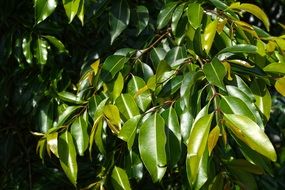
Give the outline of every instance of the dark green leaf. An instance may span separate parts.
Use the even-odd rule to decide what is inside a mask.
[[[35,53],[34,55],[37,60],[37,63],[41,65],[45,65],[47,61],[48,57],[48,53],[47,49],[49,48],[47,41],[41,38],[38,38],[35,45]]]
[[[29,35],[29,37],[24,37],[23,40],[22,45],[23,53],[26,59],[27,63],[30,63],[28,64],[32,63],[33,59],[33,55],[31,51],[31,45],[32,39]]]
[[[226,70],[223,64],[217,59],[213,59],[211,63],[207,64],[205,64],[203,68],[203,72],[205,73],[206,78],[210,84],[214,85],[222,89],[223,90],[225,90],[225,88],[223,80],[226,74]]]
[[[104,82],[107,82],[113,79],[118,72],[122,69],[123,69],[124,65],[128,60],[125,56],[115,55],[110,55],[104,62],[102,68],[101,77]]]
[[[185,3],[181,3],[183,4],[178,5],[173,13],[172,18],[171,28],[173,33],[176,34],[176,32],[177,26],[182,15],[184,11]]]
[[[55,0],[34,0],[35,14],[36,22],[37,24],[41,22],[46,19],[49,15],[53,13],[53,12],[57,6],[57,1]]]
[[[58,119],[56,127],[57,125],[58,127],[63,125],[68,118],[78,109],[81,107],[79,106],[70,106],[66,108],[63,113],[61,113]]]
[[[155,113],[145,120],[140,128],[139,137],[139,147],[140,155],[145,166],[150,174],[152,178],[153,182],[157,182],[161,180],[164,175],[166,171],[166,167],[167,161],[165,148],[166,142],[165,128],[164,130],[165,124],[163,118],[157,113]]]
[[[53,46],[55,46],[57,48],[59,53],[68,53],[68,52],[65,48],[64,44],[59,40],[55,37],[54,36],[46,35],[42,37],[46,38]]]
[[[138,35],[145,29],[149,22],[149,14],[148,9],[144,6],[141,5],[136,7],[136,15],[138,20],[137,23],[137,27],[138,31],[137,35]]]
[[[176,67],[180,65],[186,60],[187,56],[187,52],[185,48],[186,47],[182,47],[178,46],[172,49],[166,54],[165,61],[172,67]]]
[[[135,101],[133,97],[129,94],[120,94],[122,95],[118,97],[116,101],[116,104],[120,112],[124,117],[124,118],[128,120],[128,119],[132,118],[137,115],[139,115],[139,110]]]
[[[170,20],[172,16],[172,14],[177,4],[177,2],[171,2],[167,4],[164,9],[161,10],[158,16],[157,21],[157,29],[159,30],[166,26]]]

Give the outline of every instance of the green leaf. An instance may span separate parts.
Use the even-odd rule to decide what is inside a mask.
[[[72,137],[70,133],[66,130],[63,134],[60,135],[58,142],[58,151],[60,163],[65,173],[74,186],[76,186],[77,182],[77,170],[76,152]]]
[[[146,87],[147,87],[145,81],[139,77],[135,76],[134,75],[128,84],[128,92],[133,96],[134,96],[136,102],[138,106],[142,111],[146,111],[146,110],[149,106],[152,100],[150,91],[147,89],[142,92],[140,92],[140,90]]]
[[[81,156],[83,156],[85,151],[88,147],[89,140],[89,136],[87,132],[88,128],[87,122],[84,120],[83,116],[80,116],[75,119],[76,120],[72,123],[71,128],[71,136],[72,134],[74,141],[75,139],[75,143],[77,150],[78,154]]]
[[[284,77],[277,79],[277,81],[275,83],[275,89],[283,96],[285,96],[285,77]]]
[[[66,14],[69,19],[69,23],[71,23],[72,22],[74,18],[77,14],[79,8],[80,2],[82,0],[62,0]]]
[[[104,116],[108,124],[108,125],[114,133],[118,134],[121,128],[121,120],[118,108],[114,105],[106,105],[103,110]]]
[[[125,122],[123,126],[118,135],[118,137],[127,142],[128,148],[131,152],[135,138],[137,130],[137,127],[139,122],[141,118],[141,115],[137,115],[130,118],[130,119]]]
[[[180,116],[180,126],[181,134],[183,138],[184,143],[186,143],[189,138],[190,132],[192,126],[194,121],[194,117],[193,116],[190,112],[190,110],[186,108],[186,110],[185,108]]]
[[[84,102],[77,97],[77,96],[69,92],[63,91],[58,93],[57,92],[58,97],[62,100],[68,102],[76,104],[81,104]]]
[[[184,11],[185,3],[181,3],[183,4],[178,5],[174,11],[172,16],[172,20],[171,27],[173,33],[176,34],[176,32],[177,26],[182,15]]]
[[[143,164],[139,156],[133,151],[129,151],[129,153],[130,154],[126,155],[125,160],[126,165],[125,168],[127,171],[127,175],[128,173],[129,178],[135,178],[137,180],[141,180],[143,178],[144,174],[144,170]]]
[[[80,2],[77,14],[78,17],[81,22],[82,26],[84,25],[84,8],[85,0],[80,0]]]
[[[113,169],[111,176],[111,180],[114,188],[116,190],[131,190],[131,188],[126,171],[119,167],[115,166]]]
[[[56,132],[48,134],[47,135],[47,149],[49,154],[49,150],[55,155],[58,157],[59,157],[58,152],[58,133]]]
[[[120,94],[122,95],[118,97],[116,101],[116,105],[120,111],[121,114],[122,112],[123,117],[127,120],[134,117],[135,116],[140,114],[139,110],[135,101],[133,97],[129,94]]]
[[[31,36],[27,36],[29,37],[24,37],[22,43],[22,45],[23,53],[26,59],[27,63],[31,64],[33,60],[33,55],[31,49],[31,44],[32,40]]]
[[[78,109],[81,107],[79,106],[70,106],[66,108],[63,113],[60,114],[58,119],[56,127],[57,125],[58,127],[63,125],[68,118]]]
[[[53,127],[54,111],[54,101],[50,101],[49,103],[45,103],[43,106],[38,109],[38,119],[40,132],[46,133],[49,129]]]
[[[168,161],[167,161],[170,166],[174,166],[179,160],[181,155],[182,150],[181,149],[181,138],[180,127],[177,114],[174,108],[171,105],[171,107],[163,112],[162,111],[162,116],[164,119],[166,123],[166,130],[167,140],[166,144],[167,158]]]
[[[180,88],[181,84],[183,80],[183,76],[179,76],[181,75],[177,76],[168,81],[163,87],[159,94],[157,95],[160,97],[169,97],[171,95],[175,94]]]
[[[220,102],[220,106],[223,113],[232,114],[243,115],[249,117],[251,120],[256,121],[255,115],[252,112],[249,108],[247,104],[240,99],[236,97],[230,96],[222,96],[222,100]]]
[[[223,49],[219,52],[216,54],[219,55],[226,53],[245,53],[249,54],[249,53],[253,54],[257,53],[257,47],[253,45],[245,44],[237,44],[239,45],[234,45],[230,47],[227,47]]]
[[[219,126],[215,126],[217,127],[213,128],[209,134],[208,139],[208,147],[209,155],[210,155],[212,151],[215,147],[218,141],[220,134],[220,128]]]
[[[270,117],[270,113],[272,104],[271,96],[264,81],[256,79],[251,84],[251,89],[255,97],[256,101],[255,103],[256,105],[264,116],[265,116],[268,121]]]
[[[125,56],[117,55],[112,55],[108,57],[107,58],[104,62],[102,68],[101,77],[104,82],[107,82],[113,79],[118,72],[123,69],[124,65],[128,60]]]
[[[171,2],[167,4],[166,4],[165,8],[160,11],[157,19],[157,29],[159,30],[163,28],[167,25],[170,20],[172,16],[172,14],[177,4],[177,2]]]
[[[119,73],[116,80],[115,79],[114,86],[112,92],[112,96],[113,100],[116,100],[120,95],[123,89],[124,85],[124,79],[121,73],[119,71]]]
[[[151,52],[150,53],[150,58],[152,62],[154,67],[157,68],[157,67],[161,61],[165,58],[166,54],[165,50],[162,48],[156,47],[158,48],[153,48]]]
[[[285,64],[283,63],[272,63],[268,65],[263,68],[264,71],[278,74],[285,74]]]
[[[172,49],[167,53],[165,57],[165,61],[172,67],[176,67],[180,65],[186,60],[187,56],[187,52],[185,48],[186,47],[182,47],[178,46]]]
[[[193,185],[196,181],[199,169],[199,164],[201,160],[207,145],[208,136],[213,116],[213,114],[209,114],[211,115],[206,115],[201,117],[201,118],[194,122],[193,127],[192,127],[188,141],[187,150],[187,161],[189,165],[190,169],[190,181]]]
[[[101,116],[97,121],[96,123],[95,121],[93,128],[95,129],[93,138],[95,139],[95,143],[98,148],[98,150],[99,150],[101,154],[106,155],[105,145],[104,144],[103,133],[103,129],[106,125],[106,122],[104,122]],[[93,150],[89,148],[90,156],[91,154],[91,150]],[[93,139],[92,142],[93,144]],[[91,140],[91,137],[90,138]]]
[[[188,20],[191,25],[194,29],[197,29],[201,24],[202,19],[203,17],[204,11],[201,5],[202,4],[194,3],[190,3],[188,6]]]
[[[55,46],[57,48],[59,53],[68,53],[68,52],[65,47],[63,43],[55,37],[54,36],[46,35],[42,37],[46,38],[53,46]]]
[[[57,1],[55,0],[34,0],[35,14],[36,23],[38,24],[44,20],[51,14],[52,14],[55,9],[57,6]]]
[[[259,175],[264,174],[264,169],[259,166],[253,164],[246,160],[242,159],[235,159],[231,160],[228,164],[227,162],[227,166],[228,166],[235,170],[242,170],[246,172],[248,172]]]
[[[232,131],[234,135],[242,141],[246,143],[250,148],[270,159],[275,162],[277,158],[274,148],[269,139],[263,131],[257,124],[247,117],[242,115],[228,114],[224,114],[225,125]]]
[[[222,89],[223,90],[225,90],[225,86],[224,85],[223,80],[226,74],[226,70],[224,66],[217,58],[213,59],[211,63],[207,64],[204,65],[203,69],[204,75],[205,73],[206,78],[210,84],[214,85]]]
[[[208,54],[211,49],[215,36],[217,28],[218,20],[215,20],[211,22],[206,26],[204,33],[204,38],[202,42],[203,42],[203,48],[206,52]]]
[[[165,128],[165,123],[162,117],[156,112],[157,113],[155,113],[145,120],[140,128],[139,137],[139,149],[141,158],[145,166],[150,174],[152,178],[153,182],[157,182],[161,180],[164,175],[166,171],[166,167],[167,161],[165,148],[166,142]]]
[[[35,45],[35,53],[34,55],[37,60],[37,63],[41,65],[45,65],[47,61],[48,57],[48,52],[47,50],[49,46],[48,45],[47,41],[41,38],[38,38]]]
[[[128,26],[130,18],[130,11],[128,3],[126,0],[117,0],[112,2],[110,20],[109,19],[110,28],[111,40],[111,44],[113,44],[114,40],[121,34],[124,29]]]
[[[149,22],[149,12],[147,8],[144,6],[140,5],[136,7],[137,24],[137,28],[138,30],[137,35],[139,35],[147,26]]]
[[[264,11],[257,6],[253,4],[246,3],[242,3],[238,2],[236,3],[234,3],[229,6],[230,9],[236,9],[246,11],[252,14],[262,21],[265,26],[267,30],[268,31],[269,31],[270,23],[268,18]]]

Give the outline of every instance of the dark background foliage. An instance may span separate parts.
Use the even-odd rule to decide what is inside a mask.
[[[69,189],[73,187],[61,169],[57,159],[45,159],[44,164],[36,153],[37,136],[32,135],[31,131],[39,131],[40,127],[36,119],[40,109],[50,103],[55,96],[54,91],[55,86],[59,91],[66,90],[72,91],[72,85],[76,84],[82,73],[98,55],[103,59],[119,48],[125,47],[142,48],[141,42],[149,40],[149,36],[154,36],[156,32],[154,28],[157,13],[164,5],[164,1],[139,1],[149,9],[150,15],[150,24],[138,38],[135,34],[135,27],[131,24],[115,43],[110,46],[108,19],[110,0],[98,0],[96,4],[92,1],[87,1],[85,23],[83,27],[77,18],[70,25],[60,2],[56,10],[45,22],[35,25],[33,1],[27,0],[1,0],[0,5],[0,134],[0,188],[5,189]],[[267,131],[276,148],[280,159],[274,165],[274,176],[264,175],[259,177],[259,189],[280,189],[285,188],[284,180],[285,172],[285,151],[284,140],[285,112],[284,105],[285,99],[274,93],[274,104],[271,117]],[[54,47],[50,46],[52,53],[49,57],[45,66],[36,64],[34,59],[30,64],[26,62],[19,45],[19,40],[26,36],[37,38],[43,35],[50,35],[54,36],[62,41],[69,53],[60,52]],[[277,1],[269,0],[252,0],[251,2],[263,8],[268,15],[271,22],[271,34],[280,36],[282,29],[277,23],[285,21],[285,2],[281,0]],[[88,155],[77,160],[80,166],[78,183],[81,188],[91,183],[99,170],[95,157],[92,162],[84,162]],[[171,184],[173,188],[178,188],[181,179],[178,173],[173,172],[172,176],[166,176],[161,183],[154,186],[147,177],[138,183],[133,182],[134,189],[141,187],[148,189],[166,188]],[[262,24],[248,15],[243,18],[257,25]],[[129,1],[131,7],[135,5],[138,1]]]

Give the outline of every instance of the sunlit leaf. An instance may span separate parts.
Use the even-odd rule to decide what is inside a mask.
[[[66,14],[69,19],[69,23],[71,23],[72,22],[74,18],[77,14],[80,4],[80,1],[82,0],[62,0]]]
[[[275,89],[283,96],[285,96],[285,77],[284,77],[277,79],[277,80],[275,84]]]
[[[190,3],[188,6],[188,20],[191,25],[194,29],[197,29],[201,24],[202,19],[203,15],[203,11],[204,11],[201,5],[202,4],[194,3]]]
[[[73,137],[75,141],[76,148],[79,155],[83,156],[85,151],[88,147],[89,139],[89,137],[87,132],[88,128],[87,122],[84,120],[83,116],[80,116],[75,119],[76,120],[72,123],[71,128],[71,134]]]
[[[46,38],[53,46],[55,46],[57,48],[59,53],[68,53],[68,52],[65,47],[63,43],[55,37],[54,36],[46,35],[42,37]]]
[[[108,125],[114,133],[118,134],[119,130],[120,132],[121,126],[121,121],[119,111],[117,107],[118,106],[112,105],[106,105],[103,110],[104,116],[106,118]]]
[[[161,29],[167,25],[170,20],[172,16],[172,14],[177,4],[177,2],[171,2],[167,4],[164,9],[161,10],[158,16],[157,21],[157,28],[160,29]]]
[[[212,46],[215,36],[217,28],[217,24],[218,22],[219,21],[215,20],[213,21],[206,26],[204,33],[203,47],[207,54],[208,54]]]
[[[116,101],[116,104],[120,112],[124,117],[125,119],[129,119],[135,117],[133,116],[139,115],[139,110],[135,101],[133,97],[129,94],[120,94],[122,95],[118,97]]]
[[[57,1],[55,0],[34,0],[35,13],[35,17],[37,24],[41,22],[46,19],[49,15],[53,13],[53,12],[57,6]]]
[[[278,74],[285,74],[285,64],[283,63],[270,63],[270,64],[264,67],[263,69],[264,71]]]
[[[118,190],[120,189],[127,190],[131,190],[131,188],[126,171],[119,167],[115,166],[113,169],[111,176],[111,179],[114,189]]]
[[[56,132],[52,133],[51,133],[47,135],[47,149],[49,149],[48,151],[49,153],[49,150],[55,155],[58,157],[59,157],[58,152],[58,133]]]
[[[208,139],[208,146],[209,156],[212,152],[212,151],[215,147],[218,141],[220,134],[220,128],[221,127],[217,126],[213,128],[209,134]]]

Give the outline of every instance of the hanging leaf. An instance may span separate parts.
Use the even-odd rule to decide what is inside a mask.
[[[119,190],[119,189],[126,190],[131,190],[131,188],[126,171],[119,167],[115,166],[113,169],[111,176],[111,179],[114,189]]]
[[[262,21],[265,26],[267,30],[268,31],[269,31],[270,23],[268,18],[262,9],[261,10],[258,6],[251,4],[247,3],[243,3],[237,2],[236,3],[232,3],[229,7],[231,9],[236,9],[246,11],[252,14]]]
[[[55,155],[58,157],[59,157],[58,152],[58,133],[56,132],[48,134],[47,135],[46,139],[47,141],[47,148],[49,154],[49,150]],[[51,156],[50,154],[49,156]]]
[[[120,94],[122,95],[118,97],[116,101],[116,105],[118,108],[120,112],[124,117],[125,119],[129,119],[135,117],[133,116],[139,115],[139,110],[135,101],[133,97],[129,94]]]
[[[69,23],[71,23],[72,22],[74,18],[77,14],[79,8],[80,2],[82,0],[62,0],[66,14],[69,19]]]
[[[124,65],[128,60],[125,56],[117,55],[110,55],[104,62],[102,68],[101,77],[104,82],[107,82],[113,79],[118,72],[122,69],[123,69]]]
[[[188,20],[191,25],[194,29],[197,29],[201,24],[202,19],[204,12],[203,8],[202,8],[201,4],[195,3],[190,3],[188,6]]]
[[[285,77],[284,77],[277,79],[277,80],[275,84],[275,89],[283,96],[285,96]]]
[[[246,116],[241,115],[229,114],[224,114],[225,125],[232,131],[234,135],[242,141],[246,143],[250,148],[263,155],[273,161],[277,160],[276,159],[276,153],[272,144],[271,143],[269,139],[260,127],[254,122]]]
[[[72,137],[70,133],[66,130],[63,134],[60,135],[58,142],[58,153],[61,166],[63,169],[65,173],[74,186],[76,186],[77,182],[77,169],[76,152]]]
[[[121,121],[119,111],[117,107],[118,106],[112,105],[106,105],[103,110],[104,116],[108,124],[108,125],[114,133],[118,134],[121,128]]]
[[[223,90],[225,90],[225,86],[224,85],[223,80],[226,74],[226,71],[224,66],[217,58],[213,59],[211,63],[207,64],[205,64],[203,68],[203,72],[205,73],[206,78],[210,84],[214,85],[222,89]]]
[[[89,139],[88,132],[87,134],[88,127],[87,123],[84,119],[83,116],[80,116],[75,119],[76,120],[72,123],[71,128],[71,134],[73,138],[75,141],[76,148],[79,155],[82,156],[83,156],[85,151],[88,147]]]
[[[130,17],[130,9],[127,1],[125,0],[117,0],[112,2],[110,18],[109,23],[111,29],[110,30],[111,40],[111,44],[113,44],[114,40],[125,30],[129,23]]]
[[[166,171],[166,167],[167,161],[165,147],[166,141],[165,128],[164,130],[165,124],[163,118],[156,112],[143,122],[142,126],[140,127],[139,138],[139,149],[141,158],[145,166],[150,174],[152,178],[153,182],[157,182],[161,180],[164,175]]]
[[[33,60],[33,55],[31,49],[31,44],[32,40],[31,36],[27,36],[29,37],[24,37],[22,43],[22,45],[23,53],[26,59],[27,63],[31,64]]]
[[[49,46],[48,45],[47,41],[41,38],[38,38],[35,45],[35,53],[34,55],[36,59],[38,64],[43,65],[45,65],[47,61],[48,57],[48,52],[47,50]]]
[[[163,28],[167,25],[170,20],[172,16],[172,14],[177,4],[177,2],[171,2],[167,4],[164,9],[161,10],[158,16],[157,21],[157,29],[159,30]]]
[[[132,117],[127,121],[125,122],[121,130],[118,135],[118,137],[127,142],[128,148],[131,152],[135,138],[137,130],[137,127],[139,122],[141,118],[141,115],[137,115]]]
[[[139,35],[147,26],[149,22],[149,12],[147,8],[144,6],[140,5],[136,7],[137,24],[137,31],[138,29],[137,35]]]
[[[81,22],[82,26],[84,25],[84,8],[85,0],[80,0],[80,2],[77,14],[78,17]]]
[[[193,185],[196,181],[199,169],[199,164],[203,155],[207,145],[208,135],[209,133],[212,120],[213,114],[209,114],[211,115],[206,115],[201,117],[201,118],[194,122],[193,127],[192,127],[188,141],[187,150],[187,163],[189,164],[190,170],[190,181]]]
[[[204,33],[204,38],[202,42],[203,42],[203,48],[206,52],[208,54],[211,49],[215,36],[217,29],[217,25],[218,21],[216,20],[213,21],[206,26]]]
[[[217,127],[213,128],[209,134],[208,139],[208,146],[209,156],[212,152],[212,151],[215,147],[218,141],[220,134],[220,128],[219,126],[215,126]]]
[[[55,0],[34,0],[35,14],[36,23],[38,24],[44,20],[51,14],[52,14],[55,9],[57,6],[57,1]]]
[[[46,39],[54,46],[56,47],[59,53],[68,53],[68,52],[65,47],[63,43],[55,37],[54,36],[46,35],[42,37],[46,38]]]

